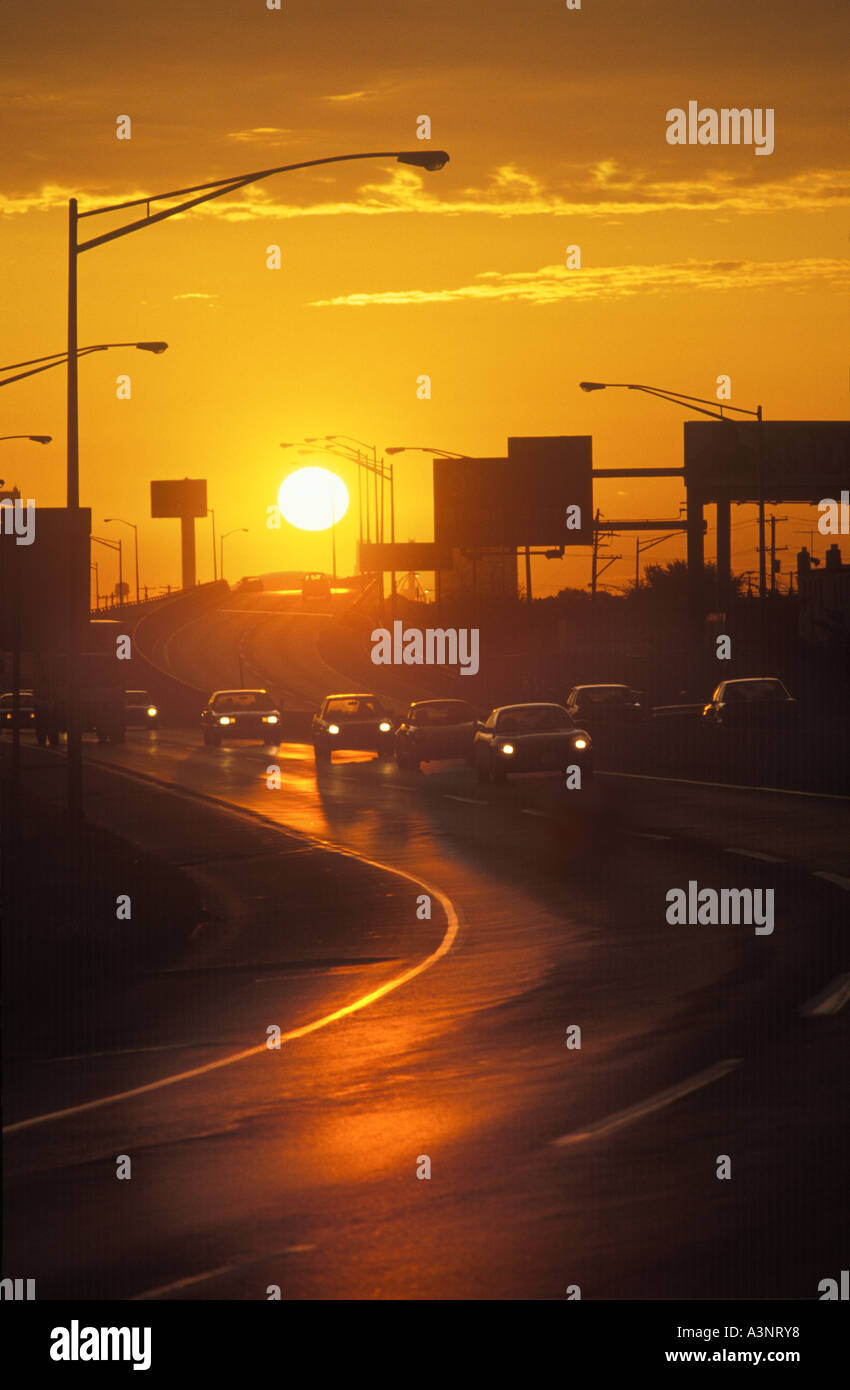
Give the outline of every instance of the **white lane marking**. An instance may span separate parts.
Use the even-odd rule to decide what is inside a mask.
[[[223,1266],[158,1287],[133,1296],[129,1301],[143,1301],[158,1297],[159,1295],[214,1279],[246,1265],[259,1264],[280,1256],[311,1251],[317,1248],[313,1243],[289,1247],[236,1265]]]
[[[813,875],[841,887],[846,890],[850,891],[850,878],[830,872],[824,871],[814,871]]]
[[[799,1011],[802,1016],[821,1016],[837,1013],[850,998],[850,974],[843,974],[829,984],[825,989],[801,1006]]]
[[[405,879],[438,900],[446,915],[447,928],[436,950],[417,964],[351,1003],[317,1019],[281,1034],[280,1042],[291,1042],[317,1031],[368,1006],[406,984],[430,968],[451,950],[459,931],[459,920],[453,904],[446,894],[404,870],[369,858],[348,848],[343,848],[281,825],[270,818],[244,808],[239,808],[211,795],[177,789],[162,780],[140,773],[134,773],[112,766],[113,773],[126,779],[154,783],[170,794],[185,800],[209,802],[233,817],[265,825],[310,844]],[[259,1044],[197,1067],[128,1090],[22,1120],[3,1127],[3,1134],[14,1133],[164,1088],[242,1061],[269,1051],[265,1040]]]
[[[549,813],[544,812],[533,808],[520,808],[520,813],[541,818],[550,818]]]
[[[642,838],[658,841],[667,841],[671,838],[669,835],[663,834],[630,830],[627,833],[633,837]]]
[[[444,794],[444,798],[459,802],[466,804],[479,805],[486,805],[489,803],[485,800],[475,799],[448,794]]]
[[[685,1080],[646,1099],[587,1126],[583,1129],[563,1136],[553,1141],[555,1146],[565,1146],[589,1139],[598,1138],[636,1121],[671,1104],[687,1095],[712,1083],[738,1068],[742,1062],[741,1057],[723,1060]]]
[[[288,618],[292,617],[329,619],[336,615],[325,613],[296,611],[288,612],[284,610],[251,608],[241,609],[223,609],[217,611],[230,614],[237,614],[243,617],[262,614]]]
[[[607,771],[597,771],[596,776],[627,778],[631,780],[640,780],[741,791],[756,792],[821,799],[830,799],[850,802],[850,796],[782,788],[720,783],[690,779],[675,778]]]
[[[157,1296],[161,1294],[174,1291],[200,1283],[220,1276],[232,1271],[235,1266],[227,1265],[159,1287],[134,1296],[131,1301],[143,1301]]]
[[[762,861],[774,863],[783,863],[780,857],[766,853],[754,851],[742,848],[732,847],[725,847],[723,852]]]

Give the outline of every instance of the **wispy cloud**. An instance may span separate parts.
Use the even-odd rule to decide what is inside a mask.
[[[286,143],[293,134],[291,129],[271,127],[258,127],[234,132],[228,132],[226,138],[239,143],[252,143],[277,144]]]
[[[449,289],[363,292],[313,302],[312,307],[431,304],[470,301],[512,301],[544,305],[568,300],[615,299],[650,294],[671,294],[676,292],[784,289],[796,292],[818,288],[841,292],[850,288],[850,262],[825,258],[794,261],[759,262],[749,261],[695,261],[658,265],[640,264],[608,266],[585,270],[570,270],[554,264],[531,272],[481,272],[472,284]]]
[[[362,100],[376,94],[366,90],[359,90],[347,93],[328,95],[323,99],[330,102],[349,102]]]
[[[171,298],[175,301],[195,300],[202,301],[213,301],[219,298],[218,294],[202,292],[184,292],[175,295]]]
[[[612,160],[575,171],[569,192],[545,187],[536,177],[510,165],[497,168],[484,188],[471,187],[449,196],[441,196],[437,181],[410,168],[393,165],[382,182],[364,183],[353,198],[302,203],[285,202],[267,185],[249,186],[236,197],[224,197],[198,209],[203,214],[230,221],[354,215],[375,216],[404,214],[509,218],[533,216],[612,219],[672,212],[726,215],[824,211],[850,202],[850,172],[817,168],[771,181],[718,171],[700,179],[662,180],[638,173],[623,174]],[[47,185],[38,193],[0,195],[0,213],[17,214],[63,207],[78,191]],[[94,192],[85,205],[114,201],[118,195],[112,191],[99,197]],[[144,197],[147,190],[121,190],[120,198]]]

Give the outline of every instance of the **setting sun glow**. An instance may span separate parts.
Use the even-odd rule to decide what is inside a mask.
[[[319,467],[304,467],[290,474],[281,484],[278,495],[278,507],[283,517],[294,526],[300,529],[314,531],[327,529],[340,520],[346,513],[349,501],[348,491],[342,479],[330,470]]]

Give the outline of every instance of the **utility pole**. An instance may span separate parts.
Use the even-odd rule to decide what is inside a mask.
[[[776,559],[777,549],[782,550],[788,550],[787,546],[776,547],[776,528],[777,522],[785,522],[789,519],[785,517],[778,518],[772,513],[769,518],[770,530],[770,558],[771,562],[770,581],[770,591],[771,595],[775,595],[776,591],[776,580],[777,564]]]
[[[599,524],[601,512],[597,509],[594,519],[592,553],[591,582],[591,602],[595,601],[597,589],[597,570],[599,539],[600,534],[599,529]]]

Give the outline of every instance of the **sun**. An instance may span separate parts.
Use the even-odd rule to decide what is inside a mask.
[[[330,470],[320,467],[304,467],[288,475],[280,485],[278,496],[278,506],[283,517],[295,527],[310,531],[318,531],[330,528],[343,517],[348,509],[349,493],[342,479]]]

